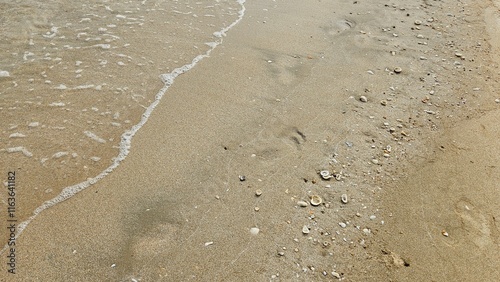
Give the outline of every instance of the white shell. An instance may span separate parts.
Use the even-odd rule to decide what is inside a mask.
[[[324,170],[320,171],[320,176],[325,180],[327,180],[333,177],[329,171],[327,170]]]
[[[348,202],[348,198],[347,194],[342,194],[341,199],[342,203],[347,204]]]
[[[312,195],[310,201],[311,205],[316,206],[320,205],[322,202],[322,198],[317,195]]]

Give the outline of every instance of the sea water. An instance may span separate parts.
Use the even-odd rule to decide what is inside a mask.
[[[113,171],[128,154],[134,136],[144,124],[177,76],[187,72],[221,43],[227,31],[244,17],[244,0],[166,0],[118,1],[104,0],[94,1],[78,0],[22,1],[0,0],[0,167],[6,187],[8,171],[15,171],[17,184],[16,220],[19,224],[18,235],[36,215],[95,183]],[[7,193],[0,192],[0,203],[4,211],[7,207]],[[2,232],[0,238],[6,238]]]

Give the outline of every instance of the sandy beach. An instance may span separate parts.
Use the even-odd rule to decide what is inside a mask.
[[[244,17],[223,36],[223,42],[193,68],[177,77],[140,130],[133,137],[128,155],[112,172],[72,197],[40,212],[16,239],[16,274],[9,273],[9,247],[1,254],[0,281],[463,281],[495,281],[499,277],[500,161],[500,96],[498,92],[499,45],[498,3],[487,1],[342,1],[255,1],[234,5],[225,23],[237,20],[237,11],[244,8]],[[48,195],[30,198],[30,192],[23,191],[19,202],[25,219]],[[16,186],[20,190],[36,176],[35,167],[25,174],[22,165],[9,163],[17,172]],[[153,70],[145,74],[152,97],[163,86]],[[97,168],[61,181],[65,184],[95,176]],[[2,220],[6,225],[7,196],[2,194]],[[147,60],[160,62],[161,53],[146,53]],[[156,44],[136,36],[146,50]],[[117,151],[108,141],[105,156]],[[161,24],[150,27],[151,34],[161,30]],[[8,229],[3,227],[2,238],[9,238]]]

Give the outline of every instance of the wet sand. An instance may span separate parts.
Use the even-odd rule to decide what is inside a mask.
[[[192,70],[178,77],[146,124],[133,139],[130,154],[113,173],[75,196],[41,213],[17,240],[18,272],[14,278],[20,281],[77,281],[100,280],[123,281],[334,281],[339,278],[347,281],[412,281],[416,279],[455,280],[463,277],[485,281],[494,281],[499,258],[497,248],[498,150],[498,104],[495,97],[497,66],[483,15],[490,2],[455,1],[373,4],[360,1],[340,1],[336,3],[273,2],[258,1],[246,4],[246,16],[228,35],[221,46]],[[309,201],[312,195],[319,195],[323,201],[322,205],[301,207],[297,201]],[[334,172],[338,179],[323,180],[318,174],[322,169]],[[254,226],[260,229],[256,236],[249,232]],[[348,196],[347,205],[341,202],[342,193]],[[472,272],[463,271],[471,265],[477,266]],[[2,263],[1,276],[7,271]]]

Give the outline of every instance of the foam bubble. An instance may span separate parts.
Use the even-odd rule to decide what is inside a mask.
[[[24,147],[20,146],[18,147],[14,147],[8,148],[5,150],[9,153],[22,152],[25,156],[30,157],[31,157],[34,155]]]
[[[17,132],[15,133],[13,133],[9,135],[9,138],[23,138],[27,136],[21,133]]]
[[[102,138],[99,137],[95,134],[89,131],[84,131],[84,134],[88,137],[100,143],[106,143],[106,141]]]

